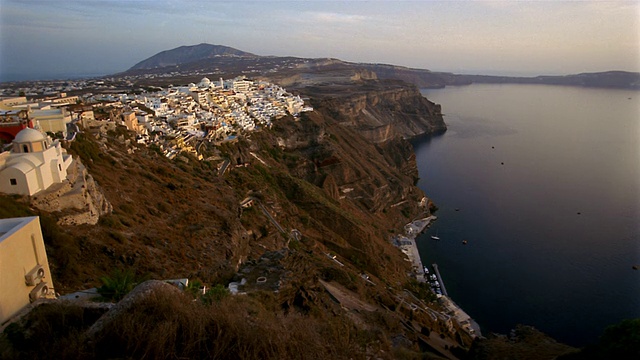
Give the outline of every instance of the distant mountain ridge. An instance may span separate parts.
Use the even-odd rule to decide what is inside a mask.
[[[537,84],[608,88],[640,89],[640,72],[612,71],[553,76],[542,75],[533,77],[494,76],[486,75],[469,75],[440,72],[394,65],[373,63],[356,63],[327,58],[311,59],[292,57],[264,56],[257,55],[226,46],[202,43],[198,45],[180,47],[164,51],[138,63],[122,74],[131,75],[140,75],[141,73],[180,72],[202,72],[218,70],[235,74],[241,74],[250,69],[253,74],[260,71],[272,78],[277,72],[292,77],[304,73],[308,76],[318,77],[339,70],[356,72],[364,70],[371,72],[371,78],[401,80],[423,88],[439,88],[454,85],[468,85],[474,83],[505,84]]]
[[[216,45],[201,43],[201,44],[189,46],[182,46],[169,50],[165,50],[138,63],[128,70],[138,70],[151,69],[184,64],[222,56],[225,57],[256,57],[256,55],[230,47],[221,45]]]

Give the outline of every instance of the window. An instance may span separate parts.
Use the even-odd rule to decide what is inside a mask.
[[[24,144],[23,147],[23,153],[27,153],[29,152],[29,148],[28,145]]]
[[[15,178],[11,178],[13,179],[10,179],[10,184],[13,186],[17,185],[17,180]]]
[[[59,168],[59,171],[62,171],[61,164],[58,164]]]

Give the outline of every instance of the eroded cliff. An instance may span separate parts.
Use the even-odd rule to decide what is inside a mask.
[[[345,340],[345,359],[366,353],[379,358],[394,358],[392,348],[418,353],[421,341],[440,344],[436,352],[452,358],[452,347],[467,348],[471,341],[454,323],[439,320],[409,306],[426,307],[434,294],[407,278],[411,265],[388,239],[417,217],[429,216],[423,192],[414,185],[417,175],[413,150],[405,138],[443,128],[436,106],[423,100],[415,88],[376,84],[332,94],[312,99],[315,110],[300,116],[279,118],[270,129],[260,130],[214,148],[203,145],[204,156],[223,161],[199,161],[187,154],[168,161],[157,149],[126,140],[132,135],[122,128],[98,141],[87,133],[79,135],[69,151],[80,157],[114,209],[94,225],[56,227],[45,236],[57,290],[62,293],[100,285],[100,278],[115,268],[131,269],[137,274],[156,279],[187,278],[200,280],[206,284],[227,284],[237,276],[249,278],[258,292],[242,310],[266,307],[263,313],[276,314],[273,322],[289,333],[296,330],[287,327],[286,316],[301,316],[309,323],[336,323],[336,329],[349,329],[355,334],[337,337]],[[389,128],[385,136],[363,136],[363,128]],[[263,290],[258,279],[265,278],[278,292]],[[407,286],[417,293],[420,300],[405,293]],[[222,174],[217,166],[227,162],[228,170]],[[332,344],[316,337],[325,346],[331,350]]]
[[[440,105],[434,103],[425,98],[416,87],[404,83],[393,81],[370,81],[350,86],[349,91],[343,91],[342,86],[308,87],[300,90],[319,100],[314,101],[314,105],[330,109],[342,126],[351,127],[367,139],[375,143],[382,143],[397,137],[409,138],[425,134],[433,134],[446,131],[446,125],[443,119]]]

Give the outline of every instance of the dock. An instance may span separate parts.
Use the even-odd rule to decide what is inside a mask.
[[[416,278],[420,282],[426,282],[423,266],[417,246],[416,241],[417,236],[428,226],[430,222],[436,219],[435,215],[426,218],[418,219],[404,226],[405,235],[397,236],[394,241],[397,245],[407,257],[412,264],[413,272]]]
[[[420,256],[416,243],[415,238],[407,236],[399,236],[395,238],[396,244],[407,257],[407,261],[411,262],[412,266],[413,273],[416,279],[420,282],[426,282],[424,275],[423,266],[421,261]]]
[[[425,306],[424,309],[435,321],[441,320],[447,323],[453,320],[457,322],[470,336],[475,337],[481,336],[480,327],[472,318],[450,299],[437,265],[435,262],[432,266],[436,277],[440,285],[442,295],[438,295],[439,303],[447,310],[444,312],[439,312]],[[422,283],[427,283],[416,241],[417,236],[437,217],[431,216],[426,218],[416,220],[410,223],[405,225],[405,234],[396,236],[392,238],[394,244],[401,249],[403,253],[407,256],[406,260],[412,262],[413,274],[418,281]],[[414,295],[406,291],[417,303],[421,303]],[[331,258],[331,254],[326,254]]]
[[[434,263],[432,266],[434,270],[436,276],[441,288],[443,295],[448,297],[448,294],[444,283],[441,277],[438,267],[438,265]]]
[[[442,305],[448,312],[458,323],[465,330],[473,337],[482,336],[480,326],[461,308],[449,297],[444,283],[439,272],[438,265],[434,263],[432,266],[441,288],[443,295],[439,300]]]

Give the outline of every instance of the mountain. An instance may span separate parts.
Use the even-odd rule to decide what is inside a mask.
[[[606,88],[640,89],[640,73],[621,71],[613,71],[590,73],[584,73],[560,76],[552,76],[544,75],[532,77],[522,77],[458,74],[442,72],[434,72],[423,69],[417,69],[384,64],[356,64],[360,67],[375,73],[379,79],[396,79],[411,83],[419,87],[439,88],[454,85],[468,85],[474,83],[497,84],[538,84]]]
[[[131,67],[129,70],[151,69],[184,64],[206,59],[221,57],[255,57],[256,55],[233,48],[221,45],[214,45],[203,43],[198,45],[188,46],[182,46],[169,50],[163,51],[144,60]]]
[[[500,84],[506,83],[517,84],[539,84],[607,88],[640,89],[640,73],[621,71],[613,71],[555,76],[542,75],[533,77],[521,77],[459,74],[443,72],[435,72],[425,69],[419,69],[387,64],[369,63],[355,63],[325,58],[310,59],[306,58],[267,56],[260,56],[222,45],[199,44],[194,46],[184,46],[161,52],[135,65],[119,75],[137,76],[135,75],[173,73],[182,76],[207,73],[215,74],[261,76],[273,79],[281,79],[280,85],[288,86],[292,83],[316,83],[320,77],[323,83],[331,82],[339,75],[339,82],[356,77],[362,77],[363,72],[368,72],[363,78],[399,80],[416,85],[421,88],[439,88],[447,86],[464,85],[475,83]]]
[[[461,83],[500,83],[533,84],[560,85],[587,87],[610,88],[640,89],[640,73],[621,71],[608,71],[606,72],[584,73],[560,76],[513,77],[501,76],[469,75],[454,75],[454,78]]]

